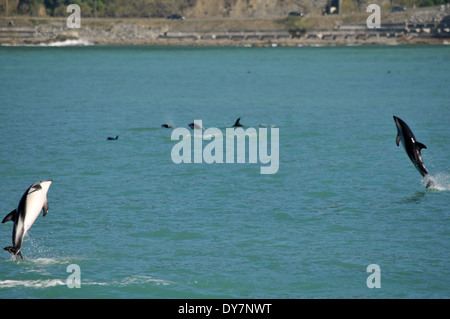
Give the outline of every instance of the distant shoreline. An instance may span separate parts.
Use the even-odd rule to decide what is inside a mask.
[[[0,45],[13,45],[17,46],[34,45],[50,46],[79,45],[113,45],[194,46],[280,47],[319,46],[389,45],[410,44],[450,44],[450,7],[421,10],[416,9],[402,14],[385,14],[379,29],[369,29],[366,24],[367,14],[337,15],[327,17],[315,16],[291,20],[286,18],[268,19],[190,19],[186,20],[148,19],[83,18],[79,29],[68,29],[65,18],[4,17],[0,17]]]

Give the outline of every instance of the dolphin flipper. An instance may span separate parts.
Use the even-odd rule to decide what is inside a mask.
[[[13,220],[16,213],[16,209],[14,209],[14,210],[10,212],[10,213],[6,215],[4,219],[3,218],[2,223],[9,222],[7,221],[11,221]]]

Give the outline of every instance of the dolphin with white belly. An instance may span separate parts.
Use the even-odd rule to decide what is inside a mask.
[[[15,256],[20,259],[24,259],[20,251],[21,251],[24,236],[35,221],[42,210],[44,216],[47,214],[49,206],[48,204],[47,195],[49,188],[53,180],[51,180],[36,182],[27,189],[23,195],[18,205],[18,207],[11,212],[3,219],[2,223],[13,220],[14,224],[12,235],[12,243],[14,245],[3,248]]]

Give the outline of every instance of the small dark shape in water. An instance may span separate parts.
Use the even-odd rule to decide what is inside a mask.
[[[238,118],[233,126],[234,127],[241,127],[244,125],[240,124],[240,118]]]
[[[166,128],[174,128],[169,124],[162,124],[161,127]]]
[[[115,136],[117,137],[108,137],[107,140],[117,140],[119,136]]]
[[[204,128],[194,123],[190,123],[189,126],[191,129],[197,129],[204,130]]]

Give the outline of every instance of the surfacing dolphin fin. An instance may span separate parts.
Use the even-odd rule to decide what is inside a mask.
[[[241,127],[244,125],[240,124],[240,119],[242,118],[238,118],[233,126],[234,127]]]

